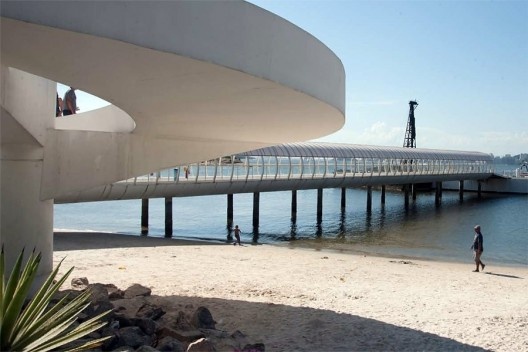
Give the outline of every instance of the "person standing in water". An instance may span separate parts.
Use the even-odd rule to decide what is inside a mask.
[[[485,267],[485,264],[481,261],[481,257],[483,250],[483,236],[481,232],[481,228],[479,224],[474,227],[475,234],[473,244],[471,247],[474,251],[474,255],[476,266],[476,270],[472,271],[475,272],[479,272],[479,265],[481,265],[483,271]]]
[[[233,244],[236,245],[238,243],[239,247],[241,245],[240,234],[241,231],[240,230],[238,226],[239,225],[236,225],[234,231],[235,237],[237,241],[237,242]]]

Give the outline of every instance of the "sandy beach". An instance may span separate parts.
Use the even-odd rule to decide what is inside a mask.
[[[56,232],[54,238],[54,264],[65,258],[61,272],[75,265],[72,277],[87,277],[90,283],[113,283],[123,290],[136,282],[151,288],[152,293],[173,304],[203,305],[209,308],[220,330],[244,332],[253,342],[264,342],[267,351],[481,351],[528,351],[528,271],[526,267],[495,266],[483,256],[486,268],[485,272],[473,273],[474,265],[469,256],[467,264],[401,259],[309,249],[293,249],[286,245],[234,245],[96,233]]]

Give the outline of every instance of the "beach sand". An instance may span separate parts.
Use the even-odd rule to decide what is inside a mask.
[[[96,233],[67,233],[57,232],[54,241],[54,265],[64,258],[61,273],[75,265],[72,277],[87,277],[90,283],[112,283],[124,290],[136,282],[151,288],[153,293],[173,303],[208,307],[217,323],[217,329],[233,332],[240,329],[253,342],[264,342],[267,351],[483,351],[528,351],[528,271],[526,267],[495,266],[482,257],[487,266],[485,272],[475,273],[469,250],[467,264],[380,257],[309,249],[293,249],[287,245],[234,245]]]

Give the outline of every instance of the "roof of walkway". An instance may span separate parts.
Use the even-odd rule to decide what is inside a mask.
[[[239,156],[269,156],[292,157],[323,157],[346,158],[411,159],[446,160],[489,161],[493,160],[492,155],[479,152],[429,149],[410,148],[382,146],[347,144],[312,142],[304,142],[300,143],[291,143],[272,146],[237,154]]]

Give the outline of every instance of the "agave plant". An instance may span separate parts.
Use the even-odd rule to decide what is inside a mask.
[[[47,351],[75,341],[105,325],[100,319],[110,311],[105,312],[74,327],[72,326],[78,316],[90,303],[90,292],[87,290],[69,301],[67,294],[57,304],[50,306],[51,299],[68,277],[74,268],[69,269],[65,275],[55,281],[62,261],[58,265],[28,302],[29,293],[35,279],[42,254],[37,255],[33,252],[22,269],[24,250],[20,254],[7,281],[5,279],[5,263],[3,245],[0,257],[0,272],[1,276],[0,287],[0,351]],[[108,338],[100,338],[74,348],[74,350],[81,350],[95,347]]]

